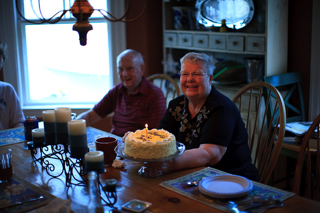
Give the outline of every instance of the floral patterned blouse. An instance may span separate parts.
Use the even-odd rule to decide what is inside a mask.
[[[214,167],[230,173],[246,176],[251,179],[258,180],[257,172],[255,167],[251,162],[250,152],[248,144],[248,138],[247,131],[236,106],[231,100],[222,94],[212,86],[211,92],[206,102],[202,107],[196,116],[192,119],[188,107],[189,100],[183,95],[178,97],[170,102],[167,110],[159,125],[159,129],[162,128],[172,133],[176,136],[176,140],[184,144],[187,149],[199,148],[200,144],[214,144],[227,147],[227,151],[220,161]]]

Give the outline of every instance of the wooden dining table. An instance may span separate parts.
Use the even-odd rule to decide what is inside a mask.
[[[178,178],[198,171],[207,167],[201,167],[181,170],[163,174],[157,177],[144,177],[138,174],[138,170],[142,167],[142,163],[126,159],[122,159],[125,164],[123,168],[106,167],[106,172],[100,175],[101,184],[108,179],[117,179],[117,201],[114,206],[121,212],[130,212],[121,208],[121,206],[130,201],[136,199],[148,202],[152,204],[145,212],[165,213],[172,212],[224,212],[220,210],[166,188],[160,185],[160,183]],[[24,142],[1,146],[12,149],[13,174],[40,189],[62,199],[67,199],[71,201],[71,212],[85,212],[89,199],[88,191],[86,186],[80,186],[74,185],[66,187],[64,174],[54,179],[48,175],[39,162],[35,162],[32,158],[29,150],[24,149]],[[267,210],[267,212],[318,212],[320,208],[320,203],[309,199],[295,195],[285,200],[282,207]],[[111,207],[104,205],[105,212],[111,211]]]

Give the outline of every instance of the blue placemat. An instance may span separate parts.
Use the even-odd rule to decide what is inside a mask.
[[[175,192],[179,193],[190,198],[223,211],[230,212],[229,200],[239,204],[250,203],[254,199],[263,199],[272,196],[275,198],[278,198],[282,200],[286,200],[294,195],[294,193],[285,191],[256,182],[252,181],[253,185],[252,191],[246,196],[240,198],[226,199],[211,198],[202,194],[197,187],[191,187],[186,184],[187,182],[192,181],[200,182],[203,178],[208,177],[214,176],[222,174],[229,174],[222,171],[209,167],[203,169],[198,171],[179,178],[167,181],[160,183],[160,185]],[[265,209],[257,208],[249,212],[263,212]]]
[[[26,212],[39,207],[45,205],[56,197],[54,196],[38,187],[37,187],[22,179],[17,176],[13,175],[13,177],[9,183],[0,183],[0,212],[5,213],[9,213],[13,212],[17,213],[22,212]],[[44,198],[22,204],[4,208],[4,207],[8,205],[19,201],[20,202],[26,201],[30,199],[39,198],[40,195]]]
[[[16,127],[18,128],[14,128],[0,131],[0,146],[2,146],[21,142],[25,141],[24,128],[25,127]],[[117,136],[114,135],[104,131],[97,129],[93,127],[87,127],[87,137],[88,145],[91,151],[95,149],[95,140],[98,138],[108,136],[114,137],[118,139],[119,140],[121,140],[121,137]]]
[[[15,128],[3,130],[0,131],[0,146],[12,144],[21,142],[25,140],[24,127],[18,127],[16,128]]]

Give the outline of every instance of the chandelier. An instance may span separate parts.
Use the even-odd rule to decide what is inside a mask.
[[[125,19],[130,7],[131,0],[126,0],[126,6],[123,14],[119,19],[107,11],[102,9],[94,9],[90,4],[88,0],[75,0],[71,8],[67,10],[61,10],[57,12],[51,17],[46,19],[42,14],[40,0],[38,0],[39,13],[41,17],[38,17],[38,20],[29,20],[23,15],[18,6],[18,0],[16,0],[16,8],[19,15],[26,21],[33,24],[41,24],[48,23],[53,24],[58,23],[67,12],[70,11],[77,21],[73,26],[73,30],[78,32],[79,36],[80,44],[84,47],[87,43],[87,35],[88,31],[92,30],[93,28],[88,19],[94,11],[98,11],[107,21],[114,22],[125,22],[125,23],[134,21],[140,18],[143,14],[146,8],[146,4],[147,0],[145,0],[144,8],[138,16],[132,19],[128,20]],[[30,0],[31,5],[33,12],[34,10],[32,0]]]

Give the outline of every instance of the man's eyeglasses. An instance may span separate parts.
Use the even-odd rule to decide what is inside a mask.
[[[121,74],[125,72],[128,74],[132,74],[135,70],[133,69],[118,69],[118,73]]]
[[[195,79],[199,79],[203,76],[208,74],[207,73],[203,73],[199,71],[198,71],[191,73],[183,71],[179,73],[182,79],[183,77],[184,79],[189,77],[190,75]]]

